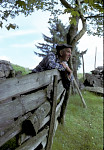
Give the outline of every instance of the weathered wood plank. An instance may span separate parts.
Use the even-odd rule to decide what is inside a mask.
[[[32,114],[30,113],[29,113],[24,116],[20,118],[16,121],[15,121],[14,125],[13,123],[9,129],[8,127],[8,131],[5,133],[4,134],[4,135],[0,137],[0,146],[1,146],[9,140],[15,136],[20,132],[22,128],[21,127],[22,122],[26,119]]]
[[[42,122],[46,116],[47,116],[51,109],[50,103],[47,101],[39,107],[34,113],[31,117],[28,118],[29,122],[30,120],[34,128],[36,135],[41,126]]]
[[[49,115],[45,118],[44,119],[40,125],[40,129],[39,127],[40,130],[50,119],[50,116]]]
[[[30,132],[32,131],[30,130],[35,130],[31,133],[35,132],[33,133],[37,134],[38,130],[44,126],[46,122],[47,123],[48,122],[50,117],[48,116],[47,116],[50,111],[51,107],[49,102],[47,101],[39,107],[26,121],[25,119],[25,124],[21,127],[23,127],[23,131],[26,132],[27,132],[27,130],[28,130],[28,134],[27,136],[25,133],[23,133],[19,135],[18,144],[21,145],[22,145],[23,141],[24,142],[32,136],[29,135],[29,131]],[[31,124],[33,128],[34,126],[34,129],[30,128],[32,127],[30,126]],[[28,127],[28,129],[26,128]]]
[[[15,118],[21,115],[22,115],[27,112],[35,109],[41,105],[42,103],[46,101],[46,92],[45,90],[42,90],[38,91],[38,92],[27,95],[22,96],[18,98],[13,101],[11,101],[8,103],[6,103],[0,104],[0,126],[1,128],[2,124],[6,123],[5,121]]]
[[[44,129],[44,130],[40,132],[35,136],[31,138],[20,146],[15,150],[34,150],[44,139],[48,134],[48,129]]]
[[[101,87],[88,87],[88,86],[83,89],[93,92],[104,94],[103,88]]]
[[[56,108],[57,100],[57,89],[58,77],[56,76],[54,76],[53,85],[53,95],[52,108],[51,116],[50,123],[49,131],[47,144],[46,149],[47,150],[51,150],[52,145],[53,141],[54,129],[55,125],[54,127],[55,121]]]
[[[41,144],[42,144],[43,148],[42,150],[44,149],[47,143],[47,137],[45,137]]]
[[[24,133],[21,134],[21,132],[18,138],[18,145],[21,145],[32,136],[28,135],[27,135]],[[43,118],[41,125],[40,123],[40,128],[38,129],[40,129],[50,120],[50,116],[45,117],[47,118]]]
[[[20,134],[17,139],[18,146],[22,145],[23,143],[32,137],[31,135],[27,135],[24,133],[22,134]]]
[[[49,84],[51,81],[52,83],[53,75],[59,75],[59,72],[55,69],[51,70],[37,73],[30,74],[16,78],[14,78],[8,79],[1,83],[0,84],[0,101],[2,101],[10,97],[11,97],[22,94],[28,92],[32,90],[34,90]]]
[[[57,99],[59,99],[62,93],[65,89],[63,86],[62,81],[61,79],[57,85]],[[47,96],[50,100],[51,96],[51,91],[53,91],[53,83],[51,83],[51,85],[50,83],[48,87],[47,85]]]

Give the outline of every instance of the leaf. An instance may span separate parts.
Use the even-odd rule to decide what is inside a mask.
[[[10,28],[15,29],[17,27],[16,24],[11,24],[11,23],[8,25],[6,25],[7,30],[10,30]]]
[[[17,5],[22,8],[26,9],[26,5],[24,1],[22,1],[18,0],[17,2],[16,0],[16,5]]]
[[[0,27],[2,28],[3,23],[4,22],[0,21]]]
[[[85,3],[88,3],[90,1],[88,0],[84,0]]]
[[[69,13],[70,11],[69,7],[68,9],[67,7],[65,10],[64,8],[64,13]]]
[[[92,5],[94,4],[94,0],[89,0],[89,4]]]
[[[72,24],[76,25],[77,21],[76,23],[76,19],[72,17],[70,21],[70,24]]]
[[[77,12],[79,11],[73,11],[71,12],[72,16],[79,16],[81,15]]]

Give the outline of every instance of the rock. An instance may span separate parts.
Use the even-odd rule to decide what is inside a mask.
[[[86,73],[85,75],[85,79],[84,84],[85,86],[96,87],[103,87],[103,75],[104,71],[102,66],[98,67],[94,70],[90,72],[93,74]]]
[[[5,60],[0,60],[0,80],[6,79],[7,78],[14,77],[15,72],[10,62],[9,62]]]

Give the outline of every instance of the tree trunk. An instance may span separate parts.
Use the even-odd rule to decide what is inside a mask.
[[[70,26],[67,36],[67,42],[68,44],[73,46],[72,51],[72,55],[69,61],[69,65],[73,71],[73,73],[76,80],[77,78],[77,64],[75,63],[78,63],[74,60],[76,60],[75,51],[76,43],[75,43],[72,45],[73,40],[77,34],[78,30],[79,17],[77,15],[76,17],[76,25],[72,24]]]
[[[70,4],[71,3],[69,3],[65,0],[60,0],[60,1],[62,4],[63,5],[67,8],[68,8],[71,14],[72,9],[76,10],[74,11],[78,11],[79,15],[75,16],[77,17],[73,16],[71,17],[75,18],[76,22],[76,25],[72,24],[70,26],[67,36],[67,44],[69,44],[73,46],[72,51],[72,55],[73,57],[73,53],[75,49],[75,47],[79,39],[81,39],[81,38],[85,33],[87,29],[86,19],[85,18],[83,14],[82,7],[80,0],[75,0],[76,5],[77,6],[73,8]],[[75,78],[77,73],[76,69],[77,71],[76,67],[74,68],[72,64],[72,57],[71,57],[69,65],[73,71],[73,73],[75,76]],[[78,28],[79,20],[80,18],[82,22],[82,28],[78,33]],[[76,63],[76,61],[73,62]],[[75,64],[74,66],[76,66]]]

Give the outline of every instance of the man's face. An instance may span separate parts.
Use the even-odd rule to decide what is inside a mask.
[[[60,51],[61,59],[64,61],[68,61],[71,55],[71,48],[64,48],[64,49]]]

